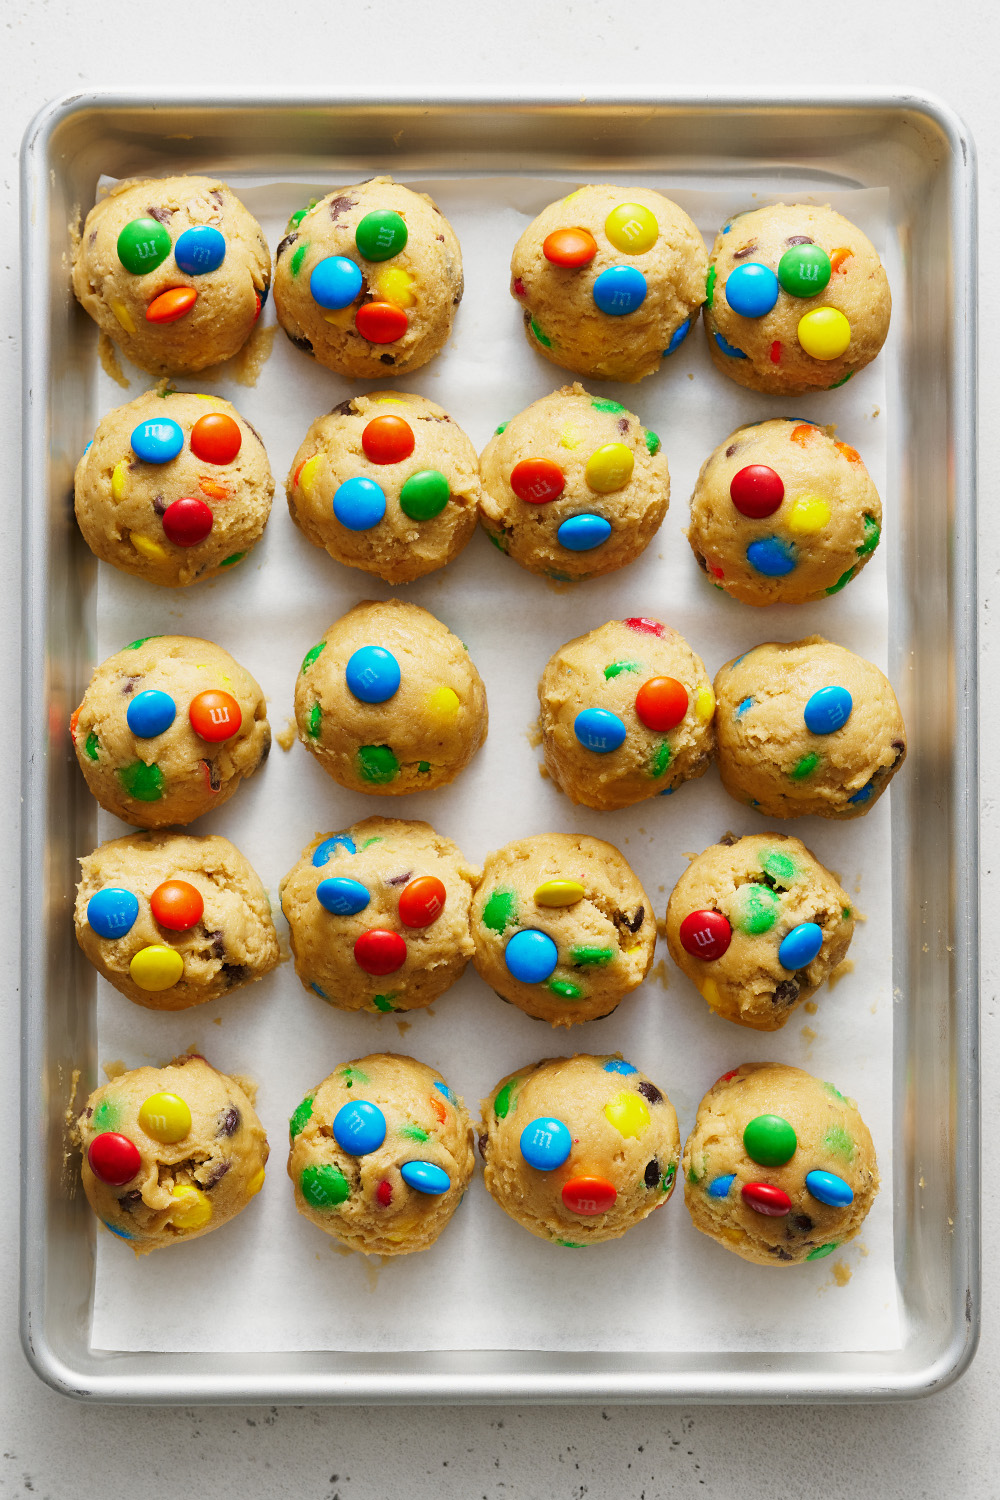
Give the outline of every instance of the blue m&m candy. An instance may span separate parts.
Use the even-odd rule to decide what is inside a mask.
[[[90,899],[87,909],[87,921],[94,932],[101,938],[114,939],[121,937],[129,932],[137,919],[139,911],[139,902],[132,892],[120,888],[108,887],[97,892]]]
[[[590,513],[585,513],[568,518],[559,527],[557,533],[558,542],[566,549],[578,552],[589,551],[603,544],[611,534],[611,524],[603,517]]]
[[[155,464],[163,464],[172,460],[181,452],[184,442],[183,432],[178,423],[168,418],[158,418],[143,422],[133,430],[130,439],[132,450],[140,460]]]
[[[807,1189],[814,1198],[828,1206],[843,1207],[850,1205],[854,1198],[853,1190],[845,1180],[834,1174],[821,1170],[813,1170],[806,1175],[805,1181]]]
[[[556,967],[558,960],[558,950],[556,944],[549,935],[537,929],[525,929],[514,934],[506,944],[504,956],[507,969],[515,979],[528,984],[541,983],[548,979]]]
[[[136,736],[142,738],[152,738],[164,732],[173,723],[177,711],[174,699],[168,693],[158,690],[147,690],[134,696],[129,705],[126,716],[129,729]]]
[[[850,692],[844,687],[832,685],[818,690],[810,697],[805,706],[804,717],[807,728],[814,734],[823,735],[832,733],[842,728],[849,718],[853,707],[853,701]]]
[[[796,554],[793,546],[780,537],[773,536],[754,541],[747,548],[747,560],[756,571],[767,577],[782,577],[793,571],[796,565]]]
[[[673,334],[667,347],[664,351],[664,357],[672,355],[683,342],[690,330],[692,320],[688,318],[680,324]]]
[[[613,316],[627,315],[639,308],[647,295],[647,284],[645,276],[635,267],[619,265],[607,268],[596,278],[593,288],[593,298],[599,309],[606,314]]]
[[[363,280],[361,270],[353,260],[342,256],[329,256],[319,262],[313,270],[310,279],[310,291],[313,298],[320,306],[332,310],[344,308],[354,301],[361,290]]]
[[[778,953],[779,961],[786,970],[794,971],[807,967],[821,950],[823,939],[823,933],[819,925],[813,922],[807,922],[798,925],[789,932],[780,944]]]
[[[710,1196],[719,1199],[727,1198],[735,1178],[735,1174],[725,1174],[714,1179],[707,1187],[707,1191]]]
[[[598,708],[589,708],[578,714],[574,722],[574,732],[577,739],[585,748],[599,754],[609,753],[619,748],[626,738],[626,726],[620,718],[610,711]]]
[[[405,1162],[400,1169],[402,1178],[411,1188],[428,1195],[442,1195],[449,1190],[451,1183],[447,1172],[436,1164],[420,1160]]]
[[[454,1092],[448,1085],[436,1079],[433,1085],[434,1089],[443,1095],[450,1102],[454,1103],[456,1099]]]
[[[367,1101],[357,1100],[345,1104],[337,1113],[333,1122],[334,1138],[343,1151],[354,1156],[362,1156],[375,1151],[383,1144],[387,1131],[385,1116],[377,1106]]]
[[[718,347],[727,357],[733,358],[744,359],[748,358],[746,353],[728,342],[720,332],[714,331],[713,336]]]
[[[334,877],[321,881],[317,887],[316,894],[321,905],[328,911],[336,915],[353,915],[365,909],[371,900],[370,891],[360,882],[354,879]]]
[[[337,846],[342,846],[351,854],[356,853],[356,846],[353,840],[346,834],[338,834],[322,841],[313,852],[312,859],[313,866],[320,867],[328,862]]]
[[[386,497],[380,486],[372,480],[362,477],[354,477],[342,483],[334,495],[333,509],[336,519],[350,531],[364,531],[374,526],[383,518],[386,508]]]
[[[353,696],[363,702],[373,704],[385,702],[397,692],[401,679],[401,670],[396,657],[386,649],[374,646],[366,646],[354,652],[348,661],[345,673],[347,685]]]
[[[737,267],[730,273],[724,288],[726,299],[733,311],[744,317],[757,318],[764,316],[775,306],[779,291],[778,276],[770,268],[759,263],[750,262]]]
[[[619,1058],[609,1058],[603,1065],[603,1071],[610,1073],[619,1074],[623,1076],[628,1076],[636,1073],[637,1069],[631,1064]]]
[[[542,1117],[532,1121],[525,1127],[520,1136],[520,1151],[525,1163],[539,1171],[552,1171],[563,1165],[568,1158],[572,1148],[572,1136],[566,1125],[557,1118]]]
[[[873,795],[875,788],[874,780],[870,780],[857,792],[850,796],[848,800],[851,804],[857,805],[866,803]]]
[[[190,275],[206,274],[217,269],[223,262],[226,252],[226,242],[222,232],[211,226],[195,226],[183,232],[176,242],[174,249],[175,262],[181,271]]]

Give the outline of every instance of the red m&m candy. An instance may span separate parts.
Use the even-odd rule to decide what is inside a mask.
[[[371,462],[378,464],[393,464],[408,458],[414,450],[415,442],[413,431],[409,424],[401,417],[392,415],[378,417],[367,423],[362,433],[362,449]]]
[[[237,700],[231,695],[221,690],[206,690],[192,699],[189,708],[189,717],[192,728],[198,737],[211,743],[222,742],[234,736],[240,729],[242,722],[242,713]]]
[[[198,544],[210,534],[214,523],[213,512],[205,502],[193,497],[185,497],[172,502],[166,509],[162,518],[163,529],[169,541],[181,547],[190,547]]]
[[[365,972],[374,976],[387,975],[399,969],[406,960],[407,953],[406,942],[400,934],[384,929],[371,929],[361,934],[354,945],[354,956],[359,965]]]
[[[355,325],[359,333],[370,343],[385,344],[393,342],[403,337],[408,327],[408,316],[402,308],[388,302],[372,301],[359,307],[355,320]]]
[[[638,691],[635,702],[637,715],[645,726],[655,731],[666,732],[680,724],[686,715],[688,706],[688,694],[684,685],[677,680],[667,676],[648,679]]]
[[[193,427],[190,437],[190,449],[199,460],[217,465],[225,465],[231,463],[239,453],[242,443],[242,435],[239,425],[225,413],[210,413],[200,419]]]
[[[562,1188],[562,1202],[572,1212],[582,1216],[595,1216],[608,1212],[613,1206],[617,1197],[617,1192],[613,1184],[602,1178],[591,1176],[579,1176],[568,1181]]]
[[[166,290],[151,301],[146,310],[146,321],[157,324],[165,324],[179,320],[194,306],[198,295],[193,287],[179,287]]]
[[[141,1167],[141,1155],[135,1144],[127,1137],[116,1132],[104,1132],[94,1138],[88,1149],[88,1163],[95,1176],[105,1183],[119,1187],[132,1180]]]
[[[548,459],[524,459],[516,465],[510,474],[510,485],[516,496],[523,501],[532,504],[546,504],[558,498],[565,486],[565,477],[559,465]]]
[[[680,924],[679,933],[681,943],[686,952],[707,961],[712,961],[724,955],[730,945],[732,934],[730,923],[723,914],[714,910],[700,910],[688,914]]]
[[[204,907],[204,901],[199,891],[191,883],[181,880],[169,880],[160,884],[150,896],[150,906],[154,919],[161,925],[173,931],[185,931],[195,926],[202,918]]]
[[[408,928],[426,928],[437,920],[444,908],[446,899],[446,888],[441,880],[432,876],[423,876],[409,882],[400,895],[398,911],[400,919]]]
[[[757,519],[769,516],[779,508],[785,495],[783,481],[776,471],[765,465],[750,465],[740,470],[732,479],[730,485],[730,495],[735,508],[744,516]]]
[[[543,254],[550,263],[564,267],[575,268],[589,264],[597,254],[597,244],[592,234],[584,228],[575,227],[556,230],[549,234],[543,242]]]
[[[748,1183],[741,1186],[742,1199],[756,1212],[766,1216],[775,1217],[787,1216],[792,1206],[790,1197],[782,1190],[767,1183]]]
[[[628,617],[622,622],[625,626],[637,632],[649,634],[661,638],[664,634],[664,626],[656,620],[646,617]]]

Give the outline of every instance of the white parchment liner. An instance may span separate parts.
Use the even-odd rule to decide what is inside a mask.
[[[264,1192],[241,1217],[218,1233],[136,1261],[123,1243],[99,1230],[92,1344],[100,1349],[229,1351],[490,1348],[734,1352],[873,1350],[900,1344],[892,1236],[892,1030],[890,834],[887,798],[856,823],[809,818],[770,823],[725,795],[715,774],[627,811],[603,814],[573,807],[537,770],[542,756],[530,743],[540,669],[559,644],[614,617],[648,613],[677,626],[713,673],[723,661],[761,641],[823,633],[885,667],[889,599],[885,559],[896,543],[896,503],[887,488],[887,393],[897,381],[893,337],[876,363],[838,390],[795,401],[746,393],[711,369],[700,325],[660,373],[635,386],[588,383],[594,394],[619,398],[662,438],[672,474],[672,506],[659,534],[638,562],[604,579],[562,588],[525,573],[477,535],[451,567],[396,592],[434,612],[466,642],[487,686],[491,721],[488,743],[453,787],[406,798],[367,797],[339,790],[301,746],[281,751],[217,814],[194,823],[192,833],[223,832],[251,859],[269,890],[286,949],[276,887],[310,837],[372,813],[427,818],[477,862],[508,839],[553,829],[589,832],[616,843],[633,863],[660,918],[687,858],[726,832],[792,831],[839,877],[863,914],[850,952],[856,968],[777,1034],[761,1035],[716,1018],[658,943],[656,971],[610,1018],[558,1033],[499,1001],[472,970],[430,1010],[403,1017],[340,1014],[303,989],[287,961],[269,978],[220,1002],[178,1014],[147,1013],[98,980],[99,1057],[139,1067],[194,1046],[220,1068],[252,1075],[273,1153]],[[501,1075],[543,1056],[621,1050],[670,1094],[686,1136],[701,1096],[719,1074],[743,1061],[773,1059],[808,1069],[857,1099],[877,1147],[883,1187],[859,1240],[820,1263],[770,1269],[749,1265],[693,1230],[680,1194],[621,1240],[574,1253],[533,1239],[493,1205],[478,1175],[448,1230],[429,1252],[385,1262],[345,1253],[296,1213],[285,1167],[288,1116],[305,1092],[342,1061],[376,1050],[406,1051],[439,1068],[473,1112]],[[211,373],[177,384],[230,398],[262,434],[279,487],[265,538],[232,575],[179,592],[156,588],[99,565],[98,658],[143,634],[173,632],[205,636],[228,648],[264,685],[273,729],[284,730],[303,653],[358,599],[390,597],[390,587],[335,563],[304,540],[287,517],[282,483],[309,422],[358,389],[297,352],[280,331],[255,389]],[[750,609],[710,587],[684,540],[688,499],[702,459],[737,425],[781,414],[837,423],[840,437],[859,448],[886,506],[884,542],[862,575],[842,593],[818,605]],[[436,198],[462,242],[467,287],[450,346],[428,367],[398,384],[439,401],[482,449],[495,426],[572,377],[543,362],[524,343],[519,312],[507,292],[511,246],[541,207],[587,179],[498,178],[420,180],[396,174]],[[617,174],[667,192],[693,216],[708,241],[731,213],[778,199],[831,203],[869,233],[899,288],[901,267],[883,190],[825,190],[815,178],[781,175],[695,187],[646,174]],[[275,247],[290,212],[335,185],[367,175],[362,171],[294,184],[230,177]],[[94,420],[154,383],[133,370],[130,395],[101,374]],[[102,813],[102,839],[127,831]]]

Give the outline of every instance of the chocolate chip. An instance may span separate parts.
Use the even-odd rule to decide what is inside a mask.
[[[298,337],[292,334],[286,329],[286,335],[295,347],[309,354],[313,354],[313,346],[309,339],[305,337]]]
[[[211,944],[213,955],[218,958],[223,958],[225,954],[225,945],[222,930],[213,930],[211,931],[206,931],[206,938]]]
[[[629,431],[630,425],[628,419],[624,417],[618,419],[617,427],[620,432],[626,435]]]
[[[173,210],[164,207],[156,206],[148,206],[147,213],[158,222],[162,224],[167,224],[172,217]]]
[[[904,751],[906,747],[905,742],[898,740],[893,740],[891,743],[891,747],[898,752]]]
[[[331,410],[330,415],[350,415],[355,413],[356,409],[355,401],[352,399],[347,399],[338,404]]]
[[[780,982],[775,989],[771,1002],[778,1005],[792,1005],[797,999],[800,992],[800,985],[793,979],[788,979]]]
[[[356,205],[357,200],[353,199],[346,195],[339,195],[332,199],[329,206],[331,220],[336,222],[338,218]]]
[[[707,560],[702,553],[695,551],[695,557],[696,561],[701,570],[707,574],[708,570]]]
[[[662,1092],[654,1085],[648,1081],[642,1080],[636,1086],[636,1091],[651,1103],[656,1104],[663,1102]]]
[[[206,1190],[210,1190],[219,1183],[230,1169],[231,1163],[229,1160],[223,1160],[214,1164],[209,1173],[202,1181],[202,1187]]]
[[[801,1213],[791,1215],[789,1219],[789,1225],[799,1232],[806,1233],[812,1230],[814,1221],[809,1215]]]
[[[233,1136],[240,1125],[241,1117],[239,1110],[234,1106],[229,1108],[221,1119],[216,1133],[220,1135]]]
[[[444,243],[445,237],[441,234],[439,234],[434,237],[438,241]]]
[[[143,1202],[140,1190],[132,1190],[118,1200],[118,1204],[121,1209],[128,1213],[132,1213]]]
[[[635,933],[639,930],[644,920],[645,914],[644,906],[640,905],[632,915],[623,914],[623,919],[625,924],[630,932]]]
[[[757,249],[757,241],[752,241],[749,245],[742,247],[740,250],[733,253],[733,260],[742,260],[754,253]]]
[[[154,511],[159,517],[164,514],[167,507],[162,494],[157,494],[152,501]]]
[[[660,1179],[660,1169],[658,1159],[654,1157],[648,1163],[645,1169],[644,1176],[644,1181],[646,1186],[651,1189],[656,1187],[659,1183]]]
[[[234,987],[244,982],[251,977],[252,971],[248,966],[235,964],[223,964],[222,971],[228,983]]]
[[[726,832],[718,841],[719,844],[726,847],[731,847],[737,843],[738,841],[737,837],[730,832]]]
[[[737,450],[740,444],[734,443],[728,446],[725,451],[725,457],[731,457]]]
[[[221,209],[223,203],[223,194],[221,189],[217,188],[210,191],[209,195]]]
[[[488,1137],[487,1132],[480,1132],[478,1135],[478,1148],[481,1156],[485,1161],[486,1157],[486,1149]]]
[[[785,243],[790,246],[794,245],[815,243],[811,237],[803,235],[796,235],[786,239]]]
[[[260,435],[254,427],[245,416],[242,416],[242,421],[261,445],[263,447],[263,441]]]
[[[203,763],[208,770],[210,789],[217,792],[221,787],[222,783],[217,769],[214,763],[207,759],[203,759]]]
[[[91,1118],[93,1111],[92,1107],[87,1106],[85,1113],[86,1118]]]
[[[272,741],[270,732],[269,730],[264,744],[258,764],[258,766],[264,764],[268,758],[272,747]]]
[[[88,245],[92,246],[96,243],[97,237],[97,230],[95,229],[90,232],[88,239]]]
[[[275,253],[275,260],[279,259],[283,252],[289,248],[299,237],[297,232],[293,231],[284,237],[280,242]]]
[[[784,1261],[790,1261],[794,1258],[791,1253],[785,1250],[781,1247],[773,1246],[769,1246],[768,1249],[771,1254]]]
[[[389,886],[404,885],[411,879],[412,871],[409,870],[404,873],[395,875],[391,877],[386,877],[384,883]]]
[[[388,353],[383,353],[380,357],[381,363],[388,365],[395,365],[395,357]]]
[[[142,674],[138,675],[133,675],[126,678],[121,687],[122,694],[128,696],[134,692],[135,685],[142,680]]]

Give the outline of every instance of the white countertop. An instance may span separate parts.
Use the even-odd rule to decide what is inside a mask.
[[[0,661],[0,689],[9,772],[0,807],[0,836],[9,858],[0,876],[3,1080],[0,1090],[0,1202],[0,1495],[89,1500],[126,1489],[153,1500],[201,1494],[259,1500],[280,1492],[302,1500],[474,1500],[692,1496],[771,1500],[811,1493],[822,1500],[1000,1495],[1000,1426],[996,1419],[999,1200],[983,1204],[984,1292],[982,1344],[971,1370],[953,1389],[912,1404],[869,1407],[116,1409],[81,1406],[43,1387],[21,1355],[17,1330],[17,792],[18,618],[14,604],[18,564],[19,451],[15,436],[20,402],[17,161],[22,131],[42,102],[77,89],[191,88],[210,93],[214,79],[244,90],[476,96],[501,93],[666,96],[672,87],[709,92],[908,86],[938,95],[965,118],[979,150],[981,235],[980,409],[987,434],[1000,398],[1000,298],[994,307],[992,237],[1000,234],[1000,88],[1000,11],[962,0],[947,9],[919,0],[792,6],[770,0],[682,8],[659,0],[566,0],[530,7],[487,0],[466,7],[437,0],[335,0],[331,3],[155,9],[105,0],[85,9],[62,0],[10,0],[0,19],[5,65],[0,108],[0,328],[0,408],[7,420],[1,444],[0,605],[8,646]],[[990,853],[1000,816],[987,778],[983,803],[983,1034],[984,1182],[991,1182],[991,1152],[999,1148],[995,982],[1000,966],[1000,923],[989,920],[990,902],[1000,896]],[[1000,568],[1000,542],[991,518],[1000,486],[985,448],[981,468],[983,775],[988,778],[1000,723],[999,639],[990,626]]]

